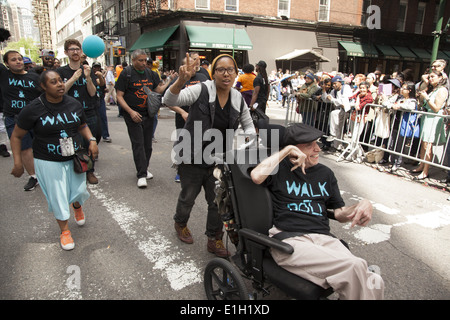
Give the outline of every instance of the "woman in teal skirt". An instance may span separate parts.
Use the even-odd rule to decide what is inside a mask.
[[[89,150],[90,155],[94,158],[98,155],[98,149],[95,138],[86,124],[86,118],[81,104],[75,99],[64,94],[65,86],[59,74],[53,70],[49,70],[42,73],[41,78],[41,86],[44,92],[41,96],[25,106],[20,114],[10,140],[14,159],[14,165],[12,173],[15,177],[20,177],[24,171],[23,164],[20,154],[21,140],[29,130],[33,130],[35,134],[33,141],[33,148],[34,162],[37,178],[48,203],[49,212],[53,213],[61,230],[60,241],[61,247],[65,250],[70,250],[74,248],[74,243],[68,225],[68,220],[70,216],[70,205],[73,209],[76,223],[81,226],[85,223],[85,216],[81,206],[90,197],[86,187],[86,174],[75,173],[73,166],[73,155],[83,144],[82,138],[90,141]]]
[[[447,79],[441,72],[434,70],[428,76],[429,85],[427,90],[419,91],[419,98],[425,111],[431,113],[442,115],[444,111],[448,95],[448,91],[446,87],[446,83]],[[425,160],[431,162],[433,158],[432,149],[433,144],[441,144],[446,142],[445,127],[442,117],[431,115],[423,115],[421,119],[421,136],[420,134],[421,143],[420,158]],[[423,162],[415,169],[411,171],[415,173],[419,173],[421,174],[413,179],[420,180],[427,178],[430,165]]]

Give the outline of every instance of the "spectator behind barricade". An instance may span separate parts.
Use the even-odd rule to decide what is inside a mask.
[[[279,101],[278,97],[280,93],[279,84],[279,78],[275,70],[272,70],[272,71],[268,78],[270,85],[270,91],[269,100],[272,101],[276,101],[278,104],[279,102]]]
[[[244,74],[238,76],[236,84],[236,89],[238,89],[243,97],[248,106],[250,105],[252,98],[254,88],[253,86],[253,82],[256,77],[256,76],[253,72],[255,67],[251,64],[247,64],[243,66],[242,70]]]
[[[442,71],[433,70],[429,75],[427,81],[429,84],[427,90],[423,90],[419,92],[419,97],[423,110],[427,112],[441,115],[444,113],[449,93],[447,87],[448,80]],[[433,145],[442,144],[446,142],[444,119],[433,115],[423,115],[421,118],[421,132],[420,136],[421,140],[420,158],[431,162],[433,159]],[[419,176],[415,177],[415,180],[421,180],[427,178],[429,173],[429,164],[423,162],[415,169],[411,171],[415,173],[421,172]]]
[[[333,104],[334,110],[331,111],[330,116],[330,134],[327,139],[328,143],[329,142],[334,141],[334,145],[335,148],[339,151],[343,149],[342,141],[335,141],[335,139],[342,140],[345,116],[346,112],[350,111],[350,104],[349,100],[352,95],[352,91],[350,86],[345,84],[341,76],[337,75],[332,78],[333,89],[327,97],[328,101],[329,101]]]
[[[373,99],[373,104],[377,104],[378,102],[378,87],[374,84],[376,84],[376,75],[373,73],[369,73],[366,77],[366,82],[370,83],[369,84],[369,91],[372,95]],[[374,107],[370,107],[369,112],[366,118],[366,122],[365,126],[366,128],[366,132],[371,133],[373,125],[373,121],[375,117],[375,111]],[[371,138],[370,134],[365,134],[363,139],[365,139],[362,141],[368,144],[370,142],[370,138]],[[367,150],[367,146],[362,146],[364,150],[368,151]]]
[[[311,99],[312,95],[317,92],[318,87],[314,75],[311,73],[307,73],[305,76],[305,83],[300,87],[299,91],[296,95],[298,102],[297,113],[301,113],[302,117],[302,122],[308,125],[314,126],[315,121],[315,114],[317,111],[317,104],[313,104]]]
[[[394,122],[395,126],[391,126],[391,117],[392,113],[390,109],[393,104],[400,98],[400,90],[401,86],[399,80],[395,79],[387,79],[385,83],[379,85],[379,97],[380,95],[379,102],[382,106],[375,109],[375,115],[376,113],[374,134],[376,137],[375,145],[388,149],[390,148],[389,142],[391,137],[397,134],[399,122]],[[382,164],[387,164],[389,161],[390,152],[385,151],[382,159],[377,163]],[[393,120],[399,120],[394,117]],[[394,141],[391,138],[391,143]]]
[[[332,89],[332,85],[331,78],[327,77],[323,80],[321,85],[316,92],[312,97],[317,103],[317,110],[316,123],[315,127],[322,131],[327,135],[329,135],[329,116],[332,109],[332,105],[327,99],[327,97],[330,93]],[[331,142],[326,141],[326,137],[322,136],[320,139],[322,144],[322,150],[326,151],[330,149],[331,145]]]
[[[417,101],[415,97],[415,86],[413,82],[407,82],[402,85],[400,92],[400,99],[395,102],[392,106],[392,109],[396,111],[395,115],[396,119],[401,119],[398,135],[390,135],[394,140],[393,145],[397,153],[403,153],[405,149],[406,139],[411,140],[409,144],[410,146],[409,155],[415,155],[417,151],[418,140],[420,132],[417,113],[405,112],[407,110],[417,110]],[[402,162],[402,155],[391,154],[391,161],[393,165],[390,170],[392,173],[398,170]]]
[[[446,61],[442,59],[439,59],[432,62],[431,66],[431,70],[427,71],[422,75],[421,80],[419,83],[419,86],[417,90],[416,90],[418,94],[420,91],[427,90],[429,85],[429,79],[428,81],[429,72],[433,71],[437,71],[442,73],[443,79],[444,80],[446,81],[446,85],[447,91],[450,91],[450,81],[448,81],[448,77],[446,73],[444,71],[447,65]],[[448,97],[447,102],[448,103],[449,102],[449,98]]]
[[[364,136],[360,134],[364,132],[366,121],[367,117],[371,108],[365,105],[373,103],[373,97],[369,90],[370,84],[365,81],[359,83],[359,87],[357,91],[351,98],[351,100],[354,100],[354,108],[350,117],[351,123],[351,130],[352,134],[358,136],[359,141],[364,141]],[[359,129],[356,131],[353,129],[357,127]],[[368,131],[365,131],[369,135]],[[364,147],[362,148],[367,151]]]
[[[353,81],[353,85],[352,88],[354,96],[358,92],[360,87],[359,86],[362,82],[366,81],[366,76],[363,74],[358,74],[354,77]]]
[[[279,82],[281,87],[280,91],[282,98],[282,103],[281,107],[284,108],[285,108],[285,104],[287,101],[287,105],[289,108],[289,99],[288,99],[292,91],[292,86],[290,80],[290,78],[287,78]]]

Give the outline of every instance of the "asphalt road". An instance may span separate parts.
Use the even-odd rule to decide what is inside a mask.
[[[203,287],[203,269],[214,256],[206,251],[205,223],[206,203],[202,192],[198,198],[189,223],[195,242],[191,245],[184,244],[176,238],[172,220],[180,187],[174,180],[175,170],[171,168],[170,152],[173,142],[169,139],[174,127],[174,113],[162,108],[157,130],[150,170],[154,175],[147,189],[138,189],[130,143],[123,119],[117,117],[117,109],[112,105],[108,115],[112,143],[100,143],[100,156],[95,169],[101,183],[88,187],[92,197],[85,203],[86,225],[79,228],[72,219],[69,224],[75,241],[75,250],[64,252],[59,245],[59,229],[52,215],[48,213],[46,201],[39,187],[29,193],[22,190],[27,178],[15,178],[9,174],[12,168],[12,157],[0,159],[1,186],[0,191],[0,299],[27,300],[52,299],[59,300],[74,299],[93,300],[106,299],[201,300],[206,298]],[[336,155],[323,153],[321,161],[335,171],[345,201],[349,205],[362,198],[372,200],[375,209],[373,221],[368,227],[362,228],[332,223],[333,233],[348,242],[353,253],[364,258],[381,273],[386,285],[385,298],[389,300],[450,299],[450,204],[447,200],[448,192],[412,181],[407,178],[380,172],[370,166],[343,161],[336,163]],[[284,110],[272,104],[268,112],[274,120],[282,123]],[[284,297],[274,289],[274,295],[265,299]]]

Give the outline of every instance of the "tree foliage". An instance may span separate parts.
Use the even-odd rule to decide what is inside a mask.
[[[6,53],[9,50],[15,50],[22,53],[20,48],[24,48],[24,56],[30,57],[33,62],[41,62],[40,57],[39,59],[40,52],[39,48],[36,46],[35,41],[31,38],[21,38],[19,41],[15,42],[9,42],[6,47],[5,50]]]

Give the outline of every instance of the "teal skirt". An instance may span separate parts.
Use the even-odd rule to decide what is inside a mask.
[[[59,162],[42,160],[34,158],[34,162],[36,175],[40,186],[47,200],[49,212],[53,213],[57,220],[65,221],[69,219],[70,215],[70,203],[78,202],[82,205],[90,196],[86,186],[86,173],[80,174],[74,172],[73,161],[69,161]]]

